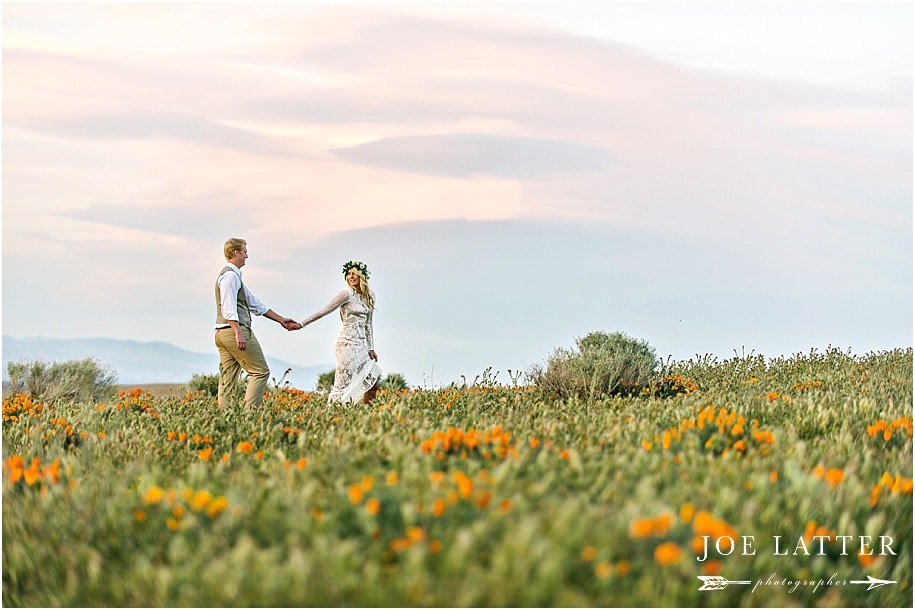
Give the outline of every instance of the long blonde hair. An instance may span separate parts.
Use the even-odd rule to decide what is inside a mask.
[[[362,273],[357,268],[357,272],[360,280],[359,285],[355,290],[369,310],[374,310],[375,306],[375,301],[374,296],[369,287],[368,281]]]

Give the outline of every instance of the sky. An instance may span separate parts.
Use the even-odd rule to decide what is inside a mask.
[[[2,3],[2,329],[11,337],[110,338],[169,343],[194,352],[213,352],[214,284],[227,237],[248,240],[245,284],[277,313],[301,319],[318,310],[343,288],[342,263],[354,258],[367,262],[376,299],[375,348],[384,372],[401,373],[412,386],[433,387],[495,373],[503,383],[592,331],[621,332],[650,344],[663,360],[754,353],[772,358],[834,347],[860,354],[912,345],[913,51],[912,3],[524,3],[328,3]],[[331,363],[340,319],[330,316],[294,334],[261,317],[253,325],[266,354],[304,366]]]

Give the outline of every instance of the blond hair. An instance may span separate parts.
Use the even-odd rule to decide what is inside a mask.
[[[239,238],[229,238],[224,245],[224,253],[226,260],[231,259],[236,251],[243,250],[246,245],[246,240]]]
[[[354,269],[359,277],[359,286],[355,290],[365,305],[371,310],[373,310],[375,306],[375,301],[374,296],[369,287],[368,281],[360,270],[354,268]]]

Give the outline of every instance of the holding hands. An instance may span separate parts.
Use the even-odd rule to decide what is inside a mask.
[[[285,318],[279,323],[288,331],[293,331],[302,329],[302,324],[295,320],[291,318]]]

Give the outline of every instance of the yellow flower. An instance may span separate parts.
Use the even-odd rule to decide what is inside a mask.
[[[228,506],[228,500],[223,496],[219,496],[211,500],[205,509],[209,517],[214,518],[224,511]]]
[[[611,564],[606,561],[601,561],[595,568],[595,576],[600,579],[605,579],[609,577],[612,573],[613,569]]]
[[[689,523],[692,519],[695,513],[695,506],[691,503],[687,502],[680,506],[679,517],[681,522],[685,523]]]
[[[207,507],[213,498],[209,492],[200,490],[195,493],[191,501],[191,506],[193,510],[198,511],[202,510]]]
[[[158,504],[162,499],[164,495],[163,491],[160,487],[156,486],[151,486],[146,492],[143,497],[143,502],[146,504]]]

